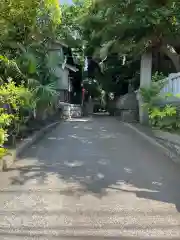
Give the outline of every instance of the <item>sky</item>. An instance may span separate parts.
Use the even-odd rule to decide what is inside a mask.
[[[73,1],[71,0],[60,0],[60,3],[71,3]]]

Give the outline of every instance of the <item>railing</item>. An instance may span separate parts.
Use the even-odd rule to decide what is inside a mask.
[[[180,94],[180,72],[178,73],[174,73],[170,74],[167,78],[167,83],[161,91],[162,94],[171,93],[174,95]]]

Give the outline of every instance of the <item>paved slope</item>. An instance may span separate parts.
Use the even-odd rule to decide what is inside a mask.
[[[0,239],[7,240],[28,240],[36,239],[40,240],[69,239],[90,239],[94,240],[109,239],[128,239],[132,240],[143,239],[180,239],[180,168],[167,159],[159,150],[152,146],[132,130],[112,118],[103,116],[90,119],[81,119],[62,123],[51,133],[35,146],[31,147],[22,157],[9,172],[0,175]]]

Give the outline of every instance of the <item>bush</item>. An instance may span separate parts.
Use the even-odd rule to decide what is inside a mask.
[[[7,83],[5,83],[1,84],[0,89],[0,159],[7,152],[5,148],[4,147],[5,142],[8,140],[8,134],[12,135],[16,137],[20,130],[20,127],[27,121],[28,115],[30,116],[30,112],[33,110],[34,104],[32,100],[33,100],[33,95],[30,91],[30,90],[25,87],[23,83],[19,86],[16,86],[14,82],[10,79],[9,79]],[[23,114],[25,112],[27,113],[28,110],[29,114]]]
[[[170,130],[174,130],[180,127],[180,122],[178,118],[177,112],[177,108],[171,105],[168,105],[168,104],[163,107],[153,107],[149,109],[149,115],[150,123],[151,125],[160,129]]]
[[[178,114],[177,107],[170,104],[166,104],[165,106],[158,106],[157,104],[158,100],[161,100],[167,98],[167,97],[172,95],[173,94],[169,93],[164,96],[160,95],[160,92],[166,83],[166,79],[162,74],[158,75],[157,72],[152,78],[152,83],[150,88],[142,88],[140,89],[140,93],[143,99],[144,105],[145,108],[148,109],[149,117],[149,122],[151,126],[161,129],[172,130],[174,130],[180,127],[180,122]]]

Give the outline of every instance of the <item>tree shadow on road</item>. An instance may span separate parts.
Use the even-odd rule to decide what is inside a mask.
[[[11,170],[17,173],[11,179],[12,185],[25,185],[30,186],[34,180],[38,185],[46,185],[53,179],[55,188],[62,188],[62,183],[67,185],[67,192],[65,189],[63,194],[81,196],[87,194],[92,194],[99,198],[109,194],[110,191],[118,192],[120,191],[135,194],[138,198],[155,200],[156,201],[174,204],[179,212],[180,210],[180,169],[162,154],[160,150],[151,145],[130,129],[107,117],[108,120],[99,121],[68,122],[58,129],[50,134],[36,146],[32,146],[29,150],[22,155],[21,158]],[[72,187],[72,191],[68,189],[71,184],[77,187]]]

